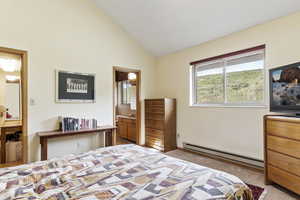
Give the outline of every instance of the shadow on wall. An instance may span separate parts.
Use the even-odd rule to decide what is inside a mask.
[[[29,147],[28,158],[28,162],[40,161],[40,141],[38,136],[35,134],[37,134],[36,132],[34,133],[28,134],[28,143]],[[58,117],[53,117],[42,121],[41,124],[42,127],[49,127],[48,129],[49,130],[42,130],[40,131],[45,131],[58,130],[59,128],[59,124]],[[53,127],[50,127],[48,126],[50,125]]]
[[[50,118],[43,121],[42,121],[41,125],[42,123],[42,127],[48,127],[50,127],[49,128],[50,129],[45,131],[47,131],[58,130],[59,128],[59,122],[58,117],[52,117],[54,118]],[[54,125],[55,126],[51,127],[48,126],[50,125]]]
[[[29,150],[28,155],[29,153],[28,157],[28,161],[29,163],[32,162],[40,160],[40,146],[39,137],[35,134],[31,135],[29,135],[28,138],[28,144],[30,148],[28,148]]]

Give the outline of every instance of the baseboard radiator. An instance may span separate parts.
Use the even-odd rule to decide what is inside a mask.
[[[255,159],[239,155],[225,152],[208,148],[184,142],[183,145],[183,149],[190,151],[196,152],[209,155],[209,156],[213,156],[228,160],[242,164],[247,165],[249,165],[260,169],[264,168],[264,162],[260,160]]]

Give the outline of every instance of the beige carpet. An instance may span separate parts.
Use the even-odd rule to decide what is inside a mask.
[[[180,150],[176,150],[166,153],[166,154],[170,156],[195,163],[200,165],[219,170],[227,172],[241,178],[244,182],[266,188],[267,194],[264,200],[293,200],[300,199],[300,197],[278,186],[268,186],[264,185],[264,177],[263,173],[245,168],[232,164],[212,159],[191,153]]]

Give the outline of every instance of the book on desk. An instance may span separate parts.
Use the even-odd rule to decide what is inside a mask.
[[[67,131],[73,131],[91,129],[97,129],[99,123],[98,122],[96,119],[78,118],[70,117],[59,117],[60,130],[64,132]]]

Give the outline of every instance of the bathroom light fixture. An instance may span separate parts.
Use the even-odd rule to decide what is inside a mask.
[[[131,80],[136,80],[136,76],[137,78],[136,73],[128,73],[128,79]]]
[[[21,62],[18,60],[14,59],[10,59],[0,58],[0,67],[3,71],[8,72],[13,72],[20,71],[21,66]]]

